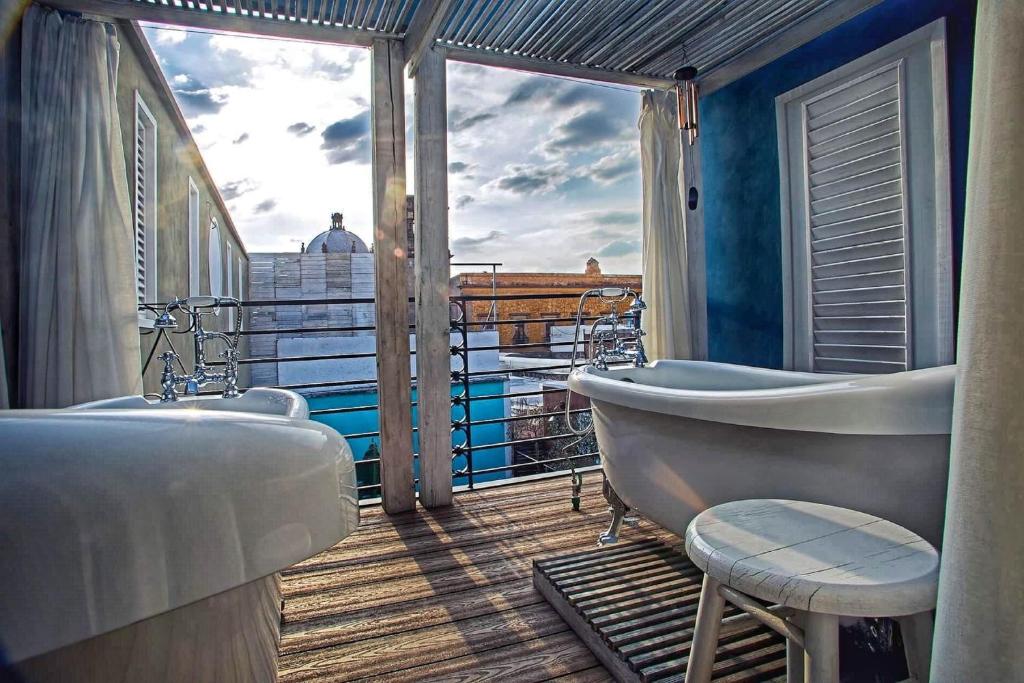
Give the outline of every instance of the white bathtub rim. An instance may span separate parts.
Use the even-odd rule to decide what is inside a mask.
[[[951,430],[953,393],[956,369],[953,365],[885,375],[816,375],[701,361],[671,361],[661,360],[639,370],[629,368],[601,371],[588,367],[576,370],[569,377],[569,389],[593,400],[656,413],[736,425],[774,429],[844,434],[895,435],[949,434]],[[690,369],[702,371],[719,370],[732,376],[747,374],[753,379],[767,376],[784,379],[787,374],[802,382],[810,380],[817,383],[766,389],[696,390],[621,381],[618,377],[660,369],[674,371]]]

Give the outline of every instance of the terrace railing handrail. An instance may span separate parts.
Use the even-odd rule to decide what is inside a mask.
[[[460,339],[451,345],[451,355],[460,359],[461,368],[451,371],[452,382],[462,390],[452,396],[451,430],[455,441],[461,433],[461,441],[452,445],[452,474],[458,489],[473,489],[481,478],[510,473],[512,481],[523,470],[532,470],[526,476],[553,472],[571,462],[594,460],[598,457],[597,451],[537,457],[526,452],[518,463],[514,455],[502,466],[476,467],[472,454],[495,449],[514,449],[525,446],[538,447],[575,438],[571,431],[518,438],[509,435],[511,426],[529,421],[557,422],[564,415],[562,410],[542,409],[538,412],[472,420],[473,404],[485,401],[540,398],[566,393],[564,388],[539,388],[523,391],[503,391],[499,393],[473,393],[473,385],[482,378],[524,376],[569,369],[572,364],[567,359],[547,355],[553,362],[542,366],[518,368],[504,367],[476,370],[472,366],[474,353],[542,351],[571,344],[567,341],[551,340],[485,344],[477,346],[469,342],[471,331],[482,326],[530,325],[577,322],[575,316],[564,314],[548,317],[474,319],[473,303],[557,301],[576,300],[583,292],[538,294],[461,295],[449,297],[452,309],[451,330]],[[254,327],[247,319],[240,334],[248,338],[264,335],[331,335],[375,332],[376,324],[272,327]],[[316,298],[249,299],[240,302],[241,312],[284,306],[338,306],[375,304],[373,297],[322,297]],[[240,365],[254,366],[259,364],[354,360],[376,358],[376,351],[344,353],[256,356],[250,355],[239,360]],[[346,378],[274,385],[281,389],[313,391],[377,388],[377,378]],[[357,470],[365,474],[372,483],[360,484],[359,491],[366,495],[380,491],[380,457],[356,460]],[[379,410],[379,402],[365,404],[311,409],[310,416],[314,419],[333,415],[342,416]],[[472,428],[506,426],[506,437],[498,441],[473,443]],[[380,429],[362,429],[340,433],[351,441],[380,438]],[[588,407],[573,408],[569,413],[581,420],[591,411]],[[598,319],[598,315],[587,315],[582,319],[588,323]],[[220,391],[202,391],[200,395],[215,395]],[[161,302],[143,305],[162,308]],[[410,411],[417,406],[417,401],[411,400]],[[415,332],[415,325],[411,323],[408,330]],[[224,365],[221,360],[209,365]],[[253,385],[239,388],[244,391]]]

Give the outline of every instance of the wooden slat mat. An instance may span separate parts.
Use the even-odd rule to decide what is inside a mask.
[[[646,540],[534,561],[533,578],[535,586],[619,682],[683,681],[701,589],[702,573],[689,561],[681,547],[672,547],[658,540]],[[740,612],[727,603],[713,675],[714,680],[732,683],[785,680],[785,639],[751,619],[728,619]]]

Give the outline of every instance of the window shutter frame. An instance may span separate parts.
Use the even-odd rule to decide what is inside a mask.
[[[907,177],[905,64],[901,57],[875,68],[847,79],[801,103],[806,254],[808,284],[806,302],[810,338],[808,366],[812,371],[869,373],[899,371],[912,367],[912,324],[908,198]],[[885,283],[899,279],[899,284],[868,284],[872,277]],[[898,296],[884,298],[883,288]],[[858,195],[844,202],[843,195]],[[877,182],[880,171],[886,180]]]
[[[877,324],[861,335],[869,360],[895,360],[879,347],[904,345],[907,369],[954,363],[952,229],[949,128],[945,19],[939,19],[890,43],[776,97],[780,189],[783,333],[782,368],[814,372],[815,355],[831,356],[835,353],[815,353],[813,341],[843,340],[842,329],[848,321],[838,320],[837,330],[820,330],[827,313],[843,313],[844,305],[815,311],[813,305],[852,304],[844,307],[853,319],[873,309],[889,316],[898,312],[899,286],[904,287],[904,337]],[[858,150],[828,149],[829,141],[815,140],[825,146],[812,155],[807,145],[807,103],[824,100],[831,92],[854,89],[898,63],[896,110],[899,120],[896,173],[880,172],[875,164],[875,184],[843,179],[842,171],[831,178],[850,195],[822,193],[810,185],[808,170],[827,171],[821,150],[838,153],[835,159],[855,163],[858,151],[885,152],[887,136],[866,136]],[[895,243],[871,244],[872,234],[878,242],[903,238],[903,279],[887,282],[881,273],[867,273],[851,281],[865,283],[860,292],[814,292],[811,267],[843,261],[842,256],[871,252],[874,257],[899,256]],[[845,230],[854,224],[831,226],[817,214],[848,209],[851,218],[871,207],[897,209],[903,234],[880,214],[874,224],[863,218],[860,230]],[[845,113],[811,105],[810,116],[819,116],[817,131],[827,124],[844,119]],[[878,88],[867,88],[856,97],[835,100],[844,104],[875,95],[879,105],[886,103]],[[876,261],[820,268],[813,273],[835,271],[885,263],[880,257]],[[848,366],[834,371],[882,371],[898,369],[875,363],[875,367]],[[856,246],[859,238],[864,248],[821,255],[824,247]],[[892,181],[898,181],[900,204],[886,207],[893,200]],[[818,240],[835,237],[835,241],[811,245],[811,234]],[[871,171],[871,160],[862,160],[865,172]],[[850,295],[864,295],[861,301],[849,299]],[[853,236],[870,228],[878,232]],[[817,339],[811,337],[817,320]]]
[[[157,301],[158,297],[158,166],[158,128],[156,119],[138,91],[134,91],[133,155],[132,159],[133,185],[133,201],[132,212],[133,226],[134,290],[138,304]],[[152,327],[153,313],[140,310],[138,317],[140,327]]]
[[[187,181],[188,185],[187,192],[187,231],[188,261],[187,265],[188,279],[188,296],[201,296],[201,266],[200,255],[201,243],[200,232],[201,200],[198,186],[190,175]]]

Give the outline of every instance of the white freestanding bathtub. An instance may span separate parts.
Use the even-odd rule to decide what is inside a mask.
[[[750,498],[784,498],[833,504],[875,514],[913,530],[938,547],[941,540],[946,491],[955,365],[886,375],[833,375],[790,372],[699,361],[658,361],[646,367],[602,371],[589,367],[574,372],[568,381],[571,390],[591,398],[595,430],[607,479],[622,503],[681,536],[694,516],[708,507],[727,501]]]

